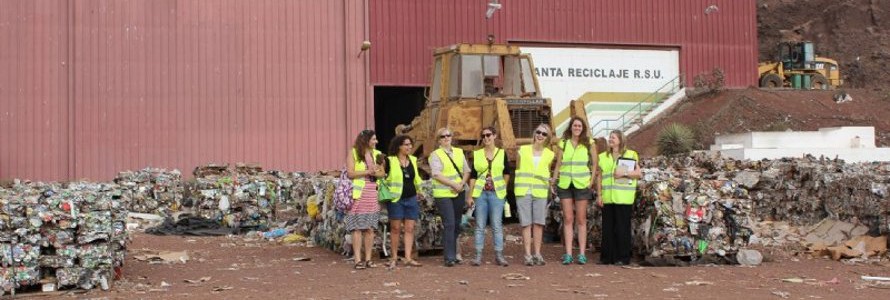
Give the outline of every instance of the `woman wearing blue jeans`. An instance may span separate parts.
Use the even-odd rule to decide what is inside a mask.
[[[512,169],[509,165],[504,151],[496,146],[497,133],[493,127],[486,127],[481,132],[483,148],[473,152],[473,167],[471,171],[469,184],[473,200],[468,205],[476,204],[475,211],[476,226],[475,233],[475,243],[476,255],[472,263],[475,267],[482,264],[482,253],[484,245],[486,223],[490,222],[492,229],[494,246],[496,255],[495,260],[496,264],[502,266],[509,265],[503,254],[504,247],[503,220],[507,187]]]

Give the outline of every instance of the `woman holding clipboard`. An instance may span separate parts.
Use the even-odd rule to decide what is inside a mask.
[[[634,151],[626,148],[626,142],[623,133],[618,130],[614,130],[609,134],[607,150],[598,155],[599,166],[602,173],[602,179],[597,196],[597,205],[603,208],[602,219],[602,238],[600,264],[626,265],[630,263],[631,253],[631,218],[637,184],[637,180],[642,177],[639,164],[639,155]]]

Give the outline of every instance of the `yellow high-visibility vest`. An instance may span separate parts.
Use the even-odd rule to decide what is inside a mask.
[[[398,156],[389,156],[388,158],[390,167],[388,176],[386,179],[390,192],[394,195],[394,199],[390,201],[394,203],[398,202],[401,197],[404,185],[404,179],[400,162]],[[414,174],[414,184],[417,192],[421,192],[421,186],[422,181],[419,175],[417,164],[417,157],[409,155],[409,159],[413,166]]]
[[[567,189],[572,185],[578,189],[590,188],[591,172],[590,165],[590,153],[587,147],[579,142],[576,148],[572,146],[571,140],[566,139],[562,139],[558,145],[563,151],[558,183],[558,187],[562,189]],[[593,145],[592,139],[589,144]]]
[[[464,167],[465,157],[462,149],[455,147],[452,148],[453,153],[451,159],[442,148],[435,150],[430,157],[434,155],[438,157],[443,166],[442,175],[456,182],[461,182]],[[437,180],[433,179],[433,198],[453,198],[458,195],[449,186],[442,183]],[[455,169],[454,165],[456,165],[460,169]],[[452,165],[452,159],[454,163]]]
[[[637,179],[632,179],[627,183],[621,183],[615,182],[614,173],[616,166],[615,158],[612,157],[610,151],[606,150],[598,155],[600,168],[602,171],[602,198],[604,204],[614,204],[631,205],[634,203],[637,184]],[[636,151],[631,150],[627,150],[619,157],[623,158],[634,159],[639,163],[639,157]]]
[[[491,174],[496,194],[498,198],[503,199],[507,196],[507,185],[503,177],[504,165],[504,151],[498,148],[495,149],[495,156],[492,161],[491,165],[489,165],[483,148],[473,152],[473,166],[477,173],[477,178],[472,195],[472,197],[476,198],[480,197],[485,184],[487,174]]]
[[[554,152],[550,149],[544,148],[539,163],[535,166],[533,158],[533,150],[532,145],[525,145],[520,147],[518,151],[521,163],[517,168],[514,183],[514,192],[517,199],[526,195],[530,189],[534,198],[547,200],[551,175],[550,166],[555,156]]]
[[[360,199],[361,195],[361,192],[365,185],[366,176],[361,176],[352,180],[352,191],[353,199]],[[357,150],[353,147],[352,151],[354,158],[354,171],[358,172],[367,170],[367,167],[364,161],[364,155],[360,156],[358,155]],[[372,152],[372,158],[376,158],[381,152],[375,149]]]

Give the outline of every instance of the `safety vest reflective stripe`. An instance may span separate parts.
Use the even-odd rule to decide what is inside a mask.
[[[544,184],[535,184],[523,183],[514,184],[516,188],[524,188],[543,189],[547,189],[548,187],[548,185]]]
[[[575,178],[587,177],[589,181],[589,178],[591,174],[590,172],[567,172],[563,173],[559,173],[562,175],[565,174],[570,177]]]
[[[603,190],[612,190],[631,191],[636,191],[636,187],[634,186],[625,186],[611,185],[609,186],[603,186]]]
[[[567,162],[563,162],[563,166],[586,166],[589,164],[586,162],[580,162],[574,161],[571,161]]]
[[[602,177],[604,179],[608,179],[613,177],[613,175],[611,174],[603,174]]]

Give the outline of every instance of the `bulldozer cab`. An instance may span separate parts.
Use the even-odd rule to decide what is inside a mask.
[[[809,42],[783,42],[778,45],[777,56],[778,54],[777,61],[781,61],[784,65],[785,70],[814,69],[810,66],[815,62],[815,56],[813,43]]]
[[[551,100],[541,96],[532,58],[521,52],[518,46],[497,44],[458,44],[438,49],[434,53],[434,60],[426,106],[410,124],[400,125],[396,128],[396,134],[407,134],[415,139],[415,155],[427,156],[438,147],[438,139],[434,135],[438,128],[449,127],[453,134],[452,145],[467,150],[476,150],[481,143],[480,130],[490,126],[496,129],[503,148],[513,160],[518,145],[531,142],[533,130],[541,123],[551,125]]]

